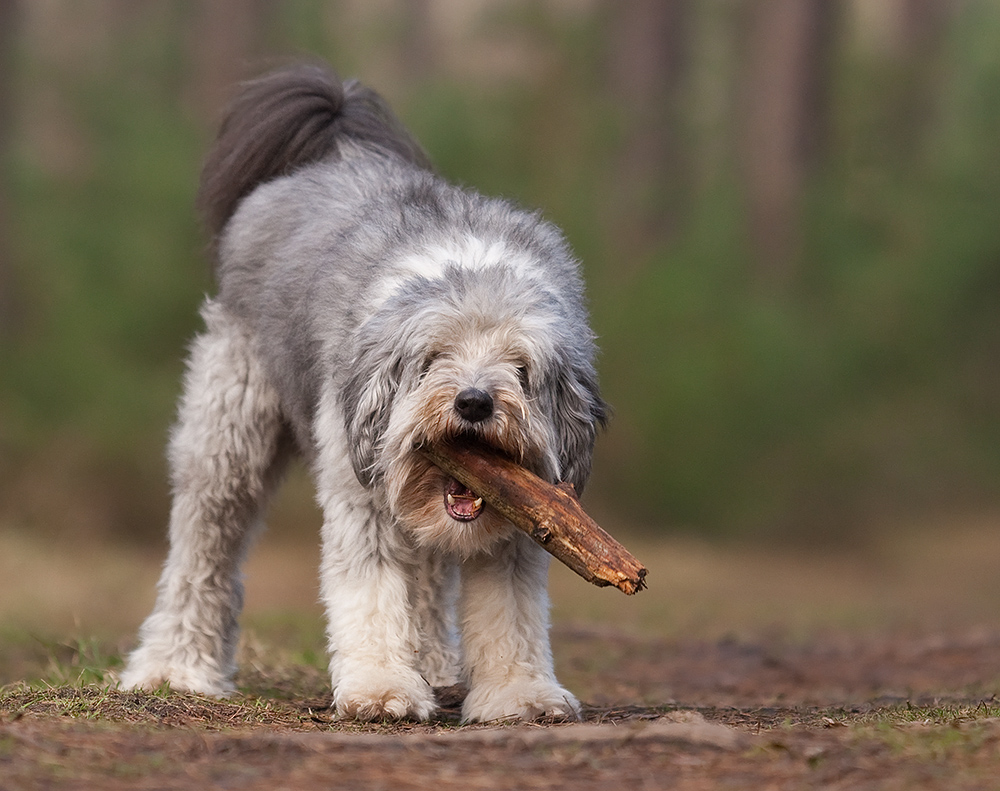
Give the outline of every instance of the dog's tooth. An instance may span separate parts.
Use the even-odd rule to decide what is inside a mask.
[[[483,503],[483,498],[479,497],[473,501],[474,510],[478,510],[482,507]]]
[[[452,494],[448,493],[447,496],[447,503],[452,506],[456,504],[456,499]]]

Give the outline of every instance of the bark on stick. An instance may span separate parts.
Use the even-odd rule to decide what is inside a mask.
[[[473,491],[559,560],[585,579],[598,586],[613,585],[630,596],[645,587],[646,568],[584,512],[572,485],[568,483],[550,484],[514,462],[484,446],[448,443],[420,446],[421,451],[437,466]]]

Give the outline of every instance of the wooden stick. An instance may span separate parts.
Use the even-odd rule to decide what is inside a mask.
[[[555,557],[585,579],[598,586],[613,585],[629,595],[645,588],[646,569],[617,541],[599,526],[583,511],[573,486],[566,482],[552,485],[498,453],[481,445],[446,443],[418,447],[434,464],[469,488],[532,538]]]

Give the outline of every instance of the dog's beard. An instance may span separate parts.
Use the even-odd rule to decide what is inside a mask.
[[[543,477],[552,478],[556,466],[548,450],[551,445],[542,426],[546,421],[531,416],[528,402],[516,383],[491,388],[495,411],[488,419],[473,423],[463,420],[454,409],[455,396],[460,389],[452,380],[434,382],[428,378],[397,404],[384,447],[388,460],[385,469],[390,508],[401,524],[411,531],[418,543],[465,557],[487,551],[511,535],[513,525],[477,494],[433,464],[416,449],[425,444],[449,441],[475,441],[490,446]]]

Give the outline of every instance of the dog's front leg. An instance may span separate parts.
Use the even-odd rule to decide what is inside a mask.
[[[457,600],[459,579],[457,562],[445,554],[425,548],[417,550],[412,600],[414,619],[420,645],[418,667],[424,679],[434,687],[449,687],[459,683],[460,663],[457,627],[455,620],[455,605]]]
[[[327,609],[331,675],[334,688],[334,706],[339,717],[368,720],[409,718],[428,719],[436,707],[432,689],[416,668],[420,655],[420,642],[414,618],[411,589],[413,568],[393,525],[380,524],[378,516],[371,507],[342,500],[324,503],[325,519],[323,540],[322,595]]]
[[[533,719],[543,716],[575,718],[579,717],[579,702],[555,678],[549,636],[547,581],[549,555],[525,536],[517,533],[509,543],[488,555],[476,556],[462,565],[461,620],[465,670],[470,690],[463,706],[463,720],[468,721],[489,721],[501,719]]]

